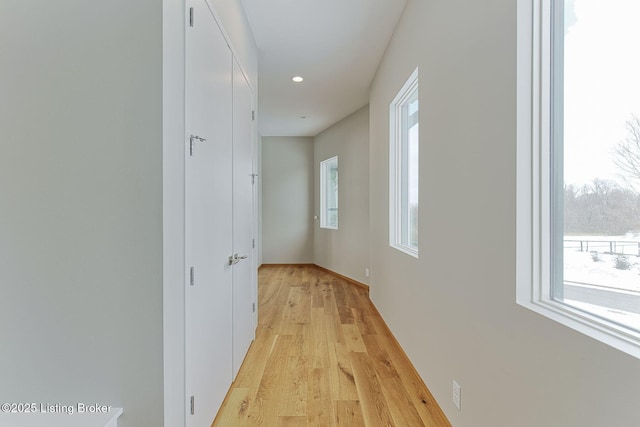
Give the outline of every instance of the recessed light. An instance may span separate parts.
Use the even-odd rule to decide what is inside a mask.
[[[299,83],[303,81],[304,80],[303,77],[299,76],[294,76],[292,79],[294,82]]]

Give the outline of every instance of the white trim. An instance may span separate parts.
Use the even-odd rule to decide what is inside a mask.
[[[596,316],[553,300],[551,294],[551,265],[552,259],[551,244],[551,126],[551,0],[525,0],[518,2],[517,16],[517,191],[516,300],[517,304],[640,359],[640,334]]]
[[[401,236],[402,232],[401,227],[402,207],[399,199],[402,192],[402,150],[401,134],[402,128],[399,111],[400,107],[407,101],[414,91],[418,89],[418,81],[419,71],[417,66],[416,68],[399,91],[390,104],[389,109],[389,122],[390,126],[389,143],[390,150],[389,157],[389,245],[394,248],[415,258],[419,258],[419,250],[401,243]]]

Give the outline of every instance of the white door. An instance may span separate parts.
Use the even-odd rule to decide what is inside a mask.
[[[213,17],[204,0],[193,0],[189,6],[193,6],[193,26],[187,25],[186,44],[186,267],[185,324],[186,425],[190,427],[208,427],[212,422],[232,381],[232,267],[228,264],[233,243],[232,238],[232,55]]]
[[[233,373],[234,379],[240,367],[254,336],[255,328],[253,298],[254,277],[253,204],[253,146],[252,95],[251,90],[239,66],[233,61],[233,252],[238,256],[233,268]]]

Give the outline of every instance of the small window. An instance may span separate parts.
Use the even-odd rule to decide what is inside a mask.
[[[321,198],[320,227],[330,229],[338,229],[338,156],[325,160],[320,163],[320,190]]]
[[[518,70],[517,259],[517,299],[518,303],[547,317],[630,354],[640,358],[640,171],[640,88],[640,60],[630,54],[640,36],[640,3],[636,0],[587,1],[583,0],[528,0],[518,4]]]
[[[418,70],[417,67],[390,105],[390,246],[413,256],[418,257],[419,167],[419,108],[418,85]]]

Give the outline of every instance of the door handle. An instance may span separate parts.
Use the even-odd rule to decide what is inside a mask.
[[[206,139],[196,135],[191,135],[189,141],[189,146],[190,156],[193,156],[193,153],[194,141],[206,142]]]
[[[234,265],[240,262],[241,260],[249,258],[248,257],[247,255],[241,256],[240,257],[237,253],[232,256],[229,257],[229,265]]]
[[[206,142],[206,138],[203,138],[199,136],[195,135],[191,135],[190,138],[190,142],[193,142],[195,140],[202,142]]]

